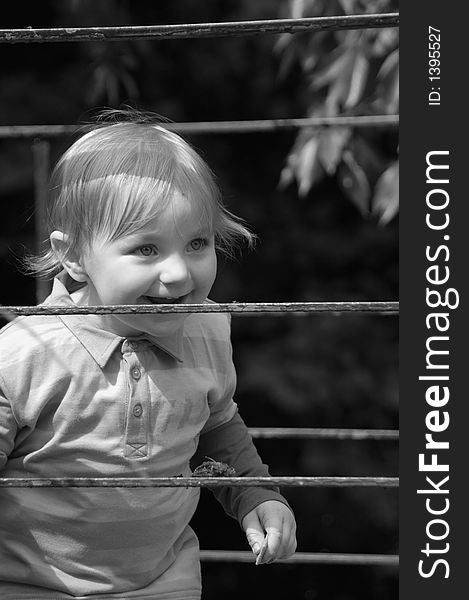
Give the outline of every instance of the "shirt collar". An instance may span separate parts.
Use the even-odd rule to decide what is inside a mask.
[[[83,346],[101,368],[105,366],[113,353],[125,338],[111,332],[94,327],[87,319],[85,315],[59,315],[58,317]],[[69,293],[80,286],[63,270],[54,280],[51,293],[42,304],[58,306],[77,306]],[[144,339],[148,340],[154,345],[160,348],[179,362],[183,362],[183,345],[184,329],[183,324],[174,335],[159,338],[143,333],[139,336],[128,338],[135,340]]]

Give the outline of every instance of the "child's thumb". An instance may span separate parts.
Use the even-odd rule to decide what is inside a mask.
[[[243,527],[245,531],[248,542],[252,550],[255,555],[259,554],[262,545],[265,537],[265,533],[263,528],[258,518],[256,513],[253,511],[243,519]]]

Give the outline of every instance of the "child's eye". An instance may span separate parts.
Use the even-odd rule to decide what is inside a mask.
[[[192,251],[198,251],[204,248],[208,243],[207,239],[203,238],[199,238],[192,240],[189,244],[189,249]]]
[[[151,245],[145,245],[138,248],[137,251],[140,255],[147,257],[151,256],[157,253],[157,251],[155,247]]]

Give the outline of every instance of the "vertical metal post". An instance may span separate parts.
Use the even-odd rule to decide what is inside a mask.
[[[35,232],[36,243],[35,251],[38,252],[42,250],[43,243],[47,235],[46,224],[46,216],[48,192],[48,185],[50,170],[50,141],[37,139],[32,143],[34,176]],[[36,301],[39,303],[43,301],[50,292],[51,288],[50,282],[39,279],[36,280]]]

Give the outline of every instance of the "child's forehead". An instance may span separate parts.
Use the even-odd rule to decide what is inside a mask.
[[[180,191],[178,188],[172,187],[168,191],[164,205],[161,212],[161,218],[171,218],[178,220],[188,219],[188,220],[196,218],[201,212],[199,205],[191,195]]]
[[[168,195],[166,204],[159,214],[153,219],[151,224],[157,228],[163,230],[167,227],[174,225],[182,231],[193,231],[206,230],[211,228],[211,224],[207,223],[206,211],[189,195],[183,193],[175,189]]]
[[[159,214],[168,211],[179,217],[190,215],[194,218],[198,218],[201,214],[206,213],[208,208],[211,204],[205,192],[195,185],[182,185],[177,181],[173,181],[155,176],[150,176],[134,174],[121,173],[105,177],[113,190],[113,195],[125,202],[135,202],[139,205],[149,207],[154,206]]]
[[[182,192],[176,187],[170,186],[165,189],[165,193],[161,194],[157,188],[151,193],[146,192],[135,207],[138,213],[134,211],[135,224],[126,230],[128,235],[144,236],[161,235],[170,232],[183,238],[203,233],[210,234],[213,229],[213,216],[204,204],[190,194]]]

